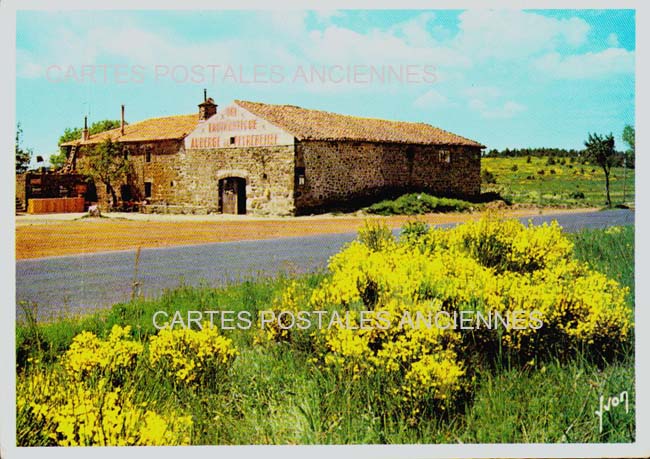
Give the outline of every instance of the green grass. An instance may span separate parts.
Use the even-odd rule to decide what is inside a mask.
[[[634,304],[634,274],[635,270],[634,249],[634,226],[624,226],[622,227],[614,227],[604,230],[585,230],[572,234],[571,237],[575,245],[574,252],[577,258],[589,264],[592,268],[605,274],[630,289],[629,303],[632,308]]]
[[[494,368],[476,368],[471,389],[458,405],[433,415],[415,415],[407,410],[401,400],[383,391],[381,374],[357,384],[346,383],[310,362],[309,348],[286,342],[263,346],[254,344],[255,329],[224,331],[235,343],[241,354],[234,362],[229,376],[217,390],[192,390],[183,386],[174,388],[154,385],[145,377],[136,382],[143,399],[155,400],[159,407],[181,407],[193,414],[195,428],[192,439],[194,444],[297,444],[539,442],[629,442],[635,439],[634,406],[634,354],[631,342],[624,358],[613,362],[595,362],[586,356],[538,361],[522,367],[511,367],[503,363]],[[168,291],[157,298],[115,305],[111,310],[84,317],[30,326],[24,323],[17,326],[17,348],[19,372],[25,367],[28,357],[42,358],[46,365],[69,346],[73,336],[82,330],[89,330],[104,336],[113,324],[132,325],[134,337],[144,340],[155,331],[150,317],[157,310],[178,311],[214,309],[257,311],[270,308],[273,300],[292,279],[285,277],[245,282],[221,288],[183,287]],[[590,230],[571,235],[577,257],[632,289],[627,301],[631,309],[634,304],[634,231],[631,226],[617,230]],[[598,430],[597,410],[600,394],[606,397],[628,390],[632,402],[630,413],[618,409],[604,415],[602,434]],[[299,281],[315,286],[324,278],[323,273],[300,277]],[[23,431],[23,443],[38,442],[30,431]]]
[[[514,203],[529,203],[547,206],[566,206],[575,207],[586,206],[603,207],[606,202],[604,173],[599,166],[588,164],[580,164],[577,160],[572,163],[569,158],[555,158],[556,164],[550,165],[547,157],[532,157],[529,164],[526,157],[516,158],[482,158],[481,163],[482,171],[490,171],[496,179],[496,184],[482,183],[482,192],[496,191]],[[634,169],[612,168],[610,179],[610,191],[613,205],[634,203]]]

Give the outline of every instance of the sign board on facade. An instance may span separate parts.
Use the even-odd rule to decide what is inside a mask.
[[[285,145],[290,145],[294,143],[294,137],[265,120],[254,115],[233,103],[198,125],[196,129],[185,138],[185,149],[207,149],[228,148]]]

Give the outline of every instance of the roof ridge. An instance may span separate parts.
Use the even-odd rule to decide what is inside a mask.
[[[125,120],[125,128],[146,122],[169,118],[181,117],[198,116],[194,113],[190,114],[171,115],[148,118],[133,122],[129,122]],[[109,132],[121,130],[121,126],[116,127],[102,131],[89,135],[89,137],[95,136]]]
[[[422,121],[411,121],[393,120],[338,113],[324,110],[313,109],[287,104],[273,104],[235,99],[234,103],[288,132],[299,139],[326,139],[343,138],[353,140],[358,138],[378,142],[395,141],[399,142],[428,143],[444,145],[467,145],[484,147],[480,143],[452,132]],[[311,113],[314,119],[310,120],[300,118],[300,112]],[[323,117],[322,123],[331,123],[324,128],[318,126],[318,116]],[[388,131],[381,132],[383,125]],[[282,110],[291,110],[283,114]],[[414,129],[421,132],[413,133]],[[315,123],[306,123],[313,120]]]
[[[406,121],[366,116],[361,116],[349,114],[328,111],[326,110],[306,108],[305,107],[289,104],[272,104],[261,102],[238,100],[236,98],[235,103],[241,102],[276,107],[287,107],[296,108],[307,111],[314,112],[323,113],[331,115],[348,117],[352,118],[368,120],[380,121],[396,123],[403,123],[420,124],[433,127],[440,129],[430,124],[419,121]]]

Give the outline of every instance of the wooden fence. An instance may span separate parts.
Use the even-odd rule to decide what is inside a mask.
[[[57,213],[84,212],[85,200],[82,196],[75,198],[45,198],[29,199],[27,212],[30,214]]]

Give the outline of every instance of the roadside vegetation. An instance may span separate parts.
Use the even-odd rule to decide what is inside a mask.
[[[425,193],[414,193],[405,195],[393,200],[384,200],[374,204],[364,209],[366,213],[386,216],[391,215],[419,215],[428,213],[459,212],[467,211],[475,207],[470,202],[458,199],[442,198],[435,197]]]
[[[616,227],[565,234],[555,225],[531,227],[490,217],[449,230],[431,230],[421,221],[407,224],[399,241],[382,224],[368,223],[356,240],[331,259],[327,271],[295,278],[258,279],[221,288],[181,286],[152,299],[139,298],[93,315],[39,324],[27,304],[25,318],[17,327],[17,436],[19,445],[242,444],[462,443],[491,442],[634,442],[634,355],[633,351],[634,227]],[[155,313],[221,310],[257,312],[315,310],[349,312],[357,325],[362,310],[387,311],[391,318],[408,313],[465,310],[506,313],[523,306],[544,312],[543,328],[469,330],[429,328],[350,329],[338,326],[328,329],[285,329],[278,324],[247,329],[157,330],[151,320]],[[619,407],[604,414],[602,433],[596,415],[601,394],[606,397],[628,391],[630,412]]]

